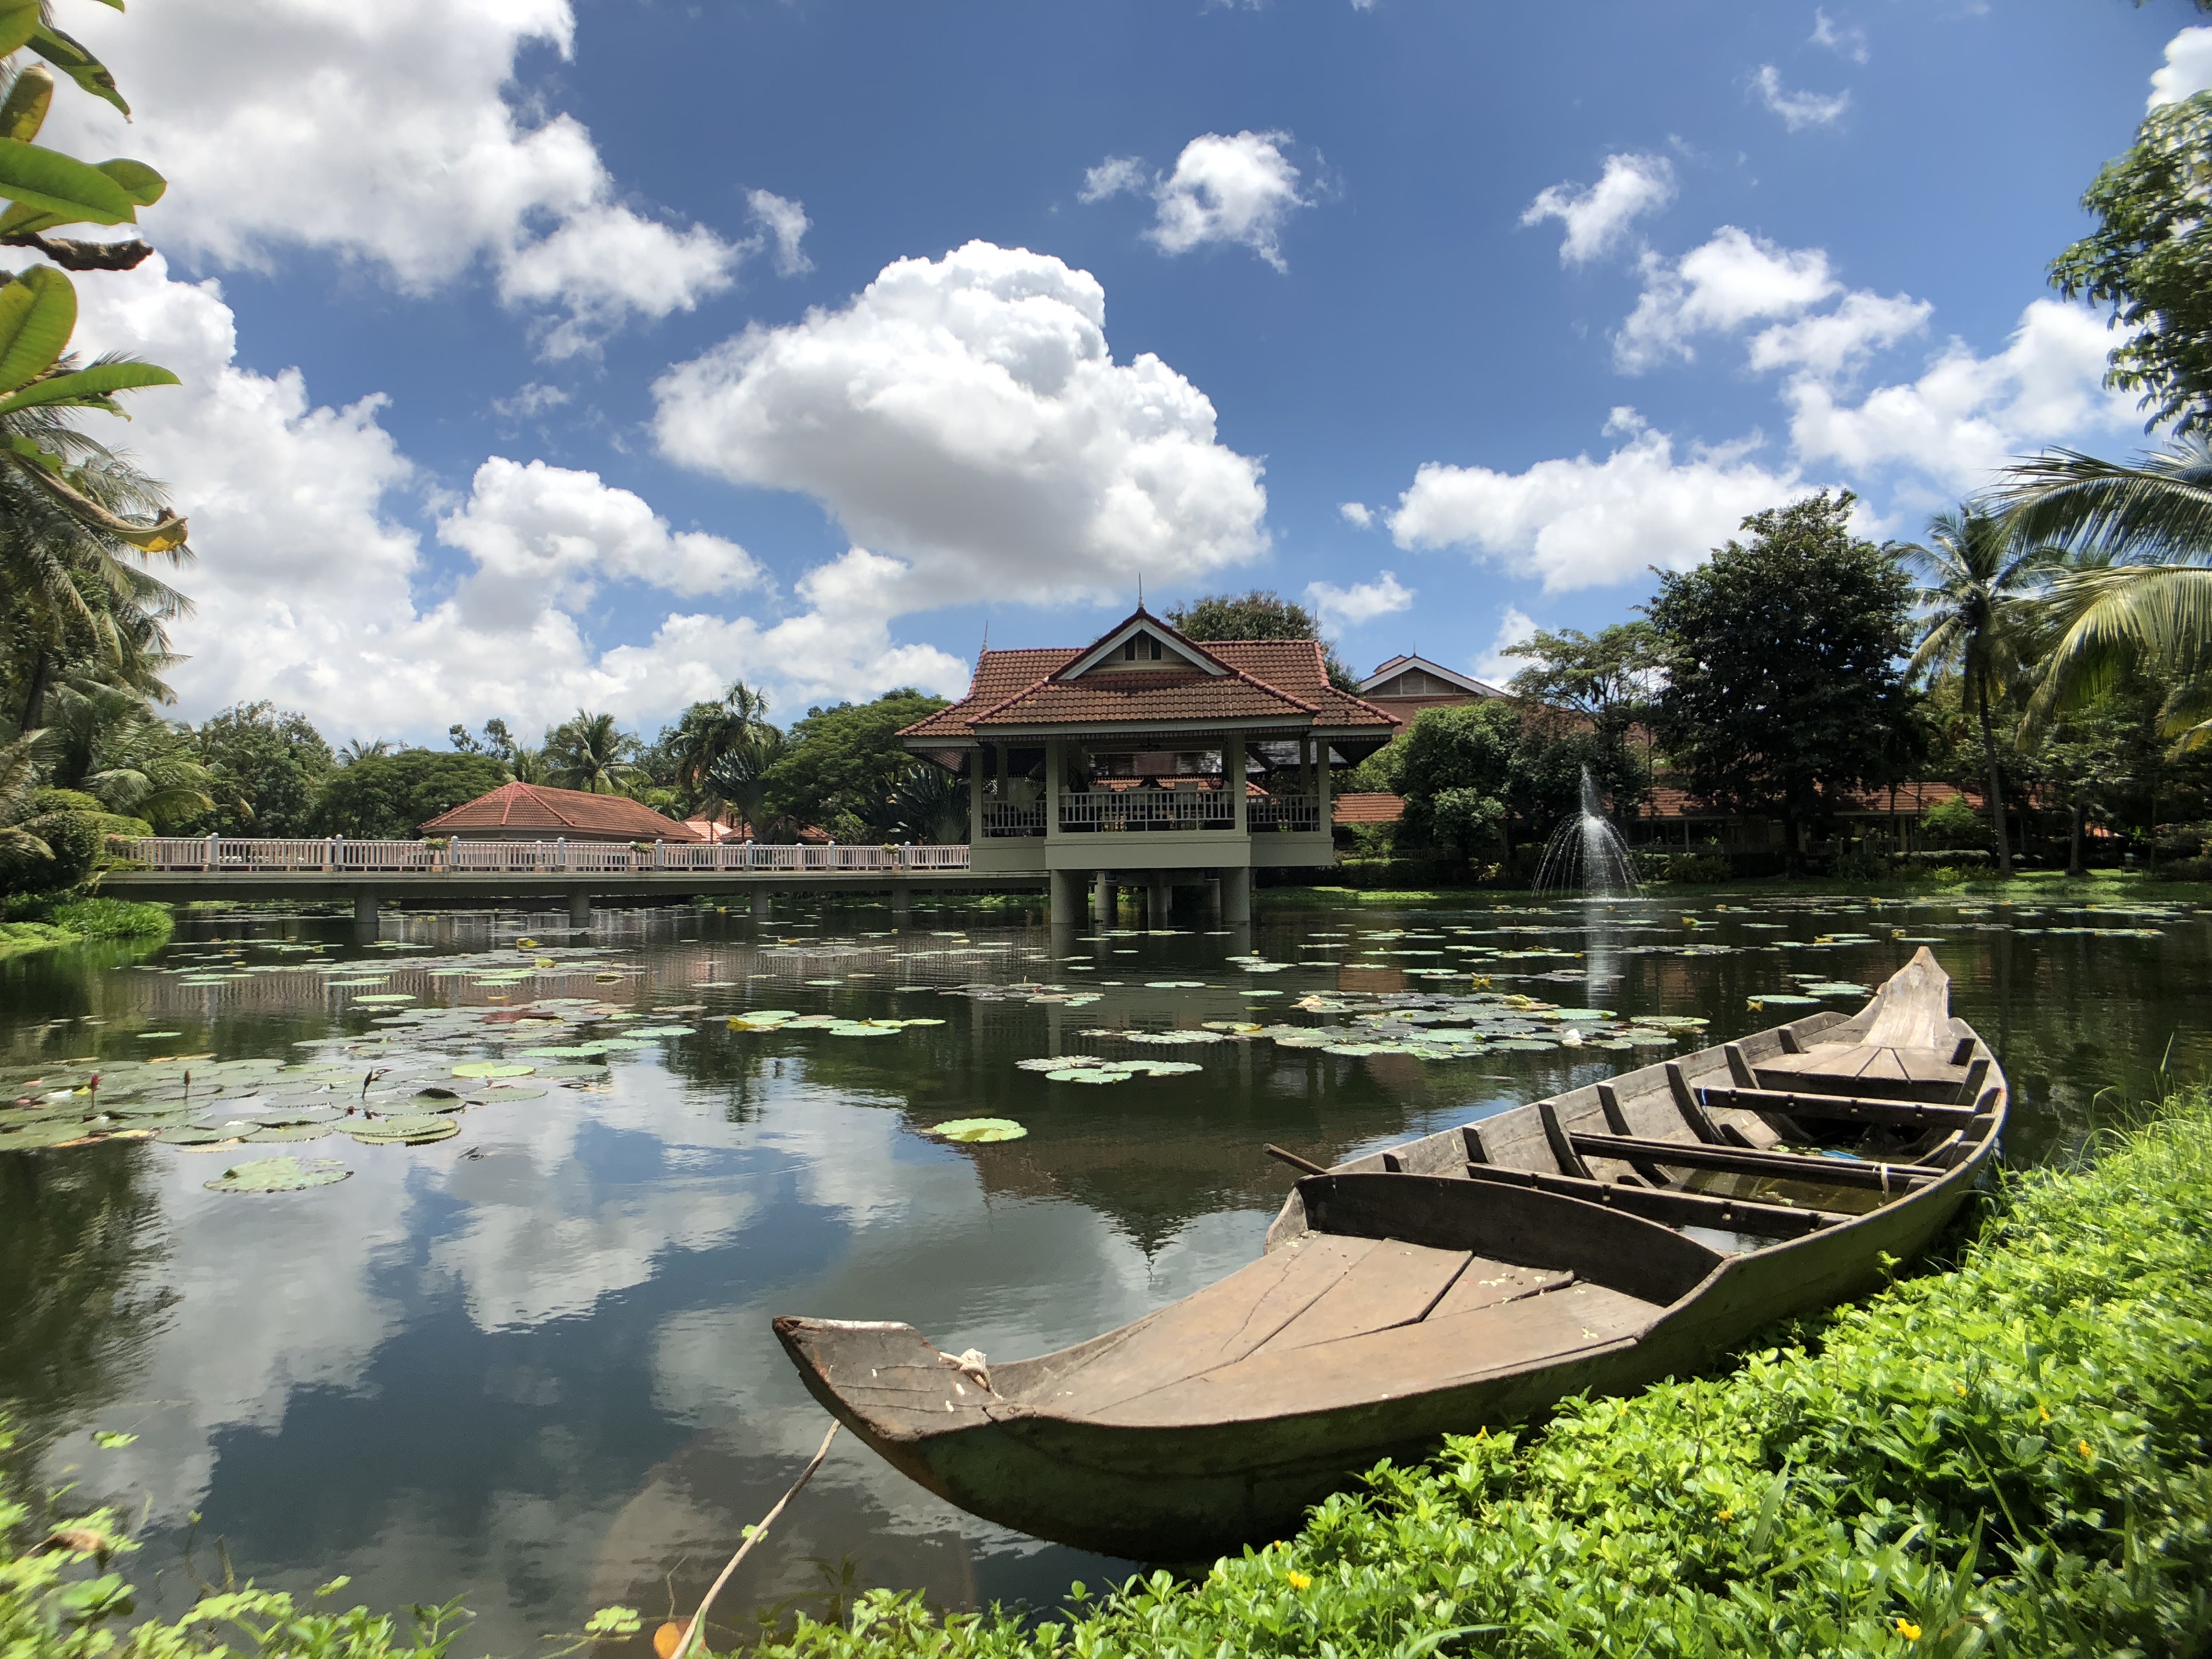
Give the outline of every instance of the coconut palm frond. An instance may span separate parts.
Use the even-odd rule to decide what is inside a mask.
[[[2127,665],[2149,660],[2188,674],[2199,673],[2212,659],[2212,568],[2186,566],[2118,564],[2068,573],[2053,582],[2051,638],[2041,680],[2028,707],[2029,726],[2036,728],[2057,712],[2108,689]]]
[[[2195,433],[2129,461],[2112,461],[2063,447],[2014,465],[1991,498],[1991,507],[2005,520],[2009,533],[2026,543],[2097,550],[2117,561],[2202,563],[2212,559],[2212,441]]]

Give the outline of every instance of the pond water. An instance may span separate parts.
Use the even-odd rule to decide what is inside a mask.
[[[691,909],[604,913],[587,936],[517,912],[386,915],[382,939],[362,946],[336,915],[195,912],[161,951],[82,950],[0,963],[0,1096],[1,1146],[0,1381],[35,1471],[143,1516],[142,1607],[177,1612],[221,1569],[295,1590],[349,1573],[345,1597],[389,1610],[462,1595],[477,1617],[460,1650],[526,1653],[611,1601],[658,1620],[692,1606],[738,1538],[793,1478],[826,1425],[769,1333],[775,1313],[909,1320],[945,1348],[1011,1359],[1095,1335],[1251,1261],[1291,1177],[1261,1150],[1270,1140],[1325,1164],[1652,1061],[1698,1034],[1630,1023],[1638,1015],[1703,1020],[1715,1042],[1811,1010],[1758,996],[1808,995],[1846,1012],[1925,939],[1954,980],[1954,1005],[2000,1052],[2016,1091],[2009,1158],[2050,1158],[2172,1077],[2207,1074],[2212,912],[1778,898],[1771,893],[1716,900],[1266,911],[1249,933],[1088,931],[1071,945],[1018,915],[978,910],[783,908],[771,922]],[[980,1523],[918,1490],[843,1435],[818,1478],[725,1593],[722,1610],[828,1609],[861,1587],[915,1587],[942,1606],[1059,1596],[1131,1569]],[[279,1155],[350,1172],[329,1184],[273,1194],[210,1190],[228,1168]],[[1034,1063],[1058,1054],[1191,1065],[1113,1084],[1051,1080]],[[362,1102],[424,1143],[367,1144],[327,1120]],[[1021,1139],[958,1145],[926,1131],[976,1116],[1020,1122]],[[98,1110],[149,1137],[41,1148]],[[1399,1018],[1457,998],[1475,1027]],[[1620,1018],[1547,1018],[1507,996]],[[99,1069],[105,1101],[65,1093]]]

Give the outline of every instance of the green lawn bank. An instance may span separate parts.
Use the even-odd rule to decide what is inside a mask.
[[[2101,1143],[2088,1168],[2010,1177],[1953,1265],[1784,1334],[1723,1376],[1565,1407],[1543,1428],[1459,1437],[1425,1468],[1378,1470],[1370,1492],[1324,1504],[1295,1540],[1218,1564],[1196,1583],[1159,1573],[1083,1605],[1081,1616],[1030,1626],[1000,1613],[938,1619],[909,1597],[873,1594],[842,1627],[808,1622],[768,1634],[760,1652],[795,1656],[1037,1656],[1495,1655],[2181,1655],[2203,1651],[2212,1629],[2212,1475],[2203,1455],[2212,1409],[2212,1104],[2202,1092],[2170,1101],[2140,1131]],[[407,1649],[387,1620],[301,1610],[283,1597],[217,1598],[181,1626],[89,1623],[123,1584],[81,1549],[21,1553],[40,1534],[8,1510],[16,1552],[0,1583],[0,1654],[163,1655],[221,1641],[241,1651],[368,1658]],[[716,1648],[750,1645],[744,1632],[719,1631]]]

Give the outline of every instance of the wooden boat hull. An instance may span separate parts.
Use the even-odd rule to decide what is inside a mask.
[[[778,1318],[775,1328],[813,1395],[910,1479],[972,1513],[1042,1538],[1133,1559],[1187,1564],[1296,1530],[1306,1509],[1383,1459],[1419,1460],[1446,1434],[1527,1419],[1576,1393],[1616,1393],[1704,1368],[1775,1320],[1815,1310],[1878,1286],[1886,1258],[1912,1259],[1950,1222],[1996,1150],[2005,1104],[2001,1076],[1976,1103],[1977,1139],[1893,1202],[1778,1243],[1727,1253],[1614,1205],[1469,1177],[1466,1157],[1484,1152],[1477,1124],[1300,1181],[1252,1274],[1297,1275],[1300,1249],[1401,1251],[1408,1265],[1392,1270],[1412,1286],[1427,1256],[1473,1249],[1476,1263],[1565,1263],[1562,1284],[1503,1289],[1465,1318],[1422,1311],[1364,1334],[1270,1357],[1231,1329],[1275,1292],[1263,1286],[1205,1323],[1206,1291],[1086,1344],[1013,1364],[962,1367],[908,1326]],[[1779,1067],[1826,1031],[1831,1048],[1869,1024],[1881,1000],[1855,1021],[1825,1015],[1684,1061],[1689,1075],[1743,1083],[1746,1067]],[[1100,1385],[1117,1364],[1158,1366],[1188,1351],[1188,1374]],[[1569,1124],[1583,1105],[1580,1090],[1559,1100]],[[1662,1074],[1653,1068],[1615,1081],[1626,1091]],[[1521,1130],[1508,1124],[1492,1139],[1510,1150]]]

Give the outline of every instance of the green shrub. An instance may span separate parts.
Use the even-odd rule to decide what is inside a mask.
[[[22,827],[44,842],[49,850],[43,854],[28,848],[0,853],[0,893],[40,893],[74,889],[90,876],[106,848],[106,813],[64,810],[40,814],[25,821]]]
[[[60,927],[84,939],[167,938],[173,930],[173,917],[166,906],[100,897],[76,901],[56,907],[52,920]]]
[[[1863,843],[1848,849],[1835,860],[1832,872],[1836,878],[1846,881],[1869,881],[1887,878],[1892,872],[1894,865],[1892,858],[1881,849]]]
[[[1966,803],[1963,797],[1954,797],[1929,809],[1921,820],[1918,830],[1923,845],[1931,850],[1942,851],[1972,849],[1988,850],[1993,841],[1988,823]]]

